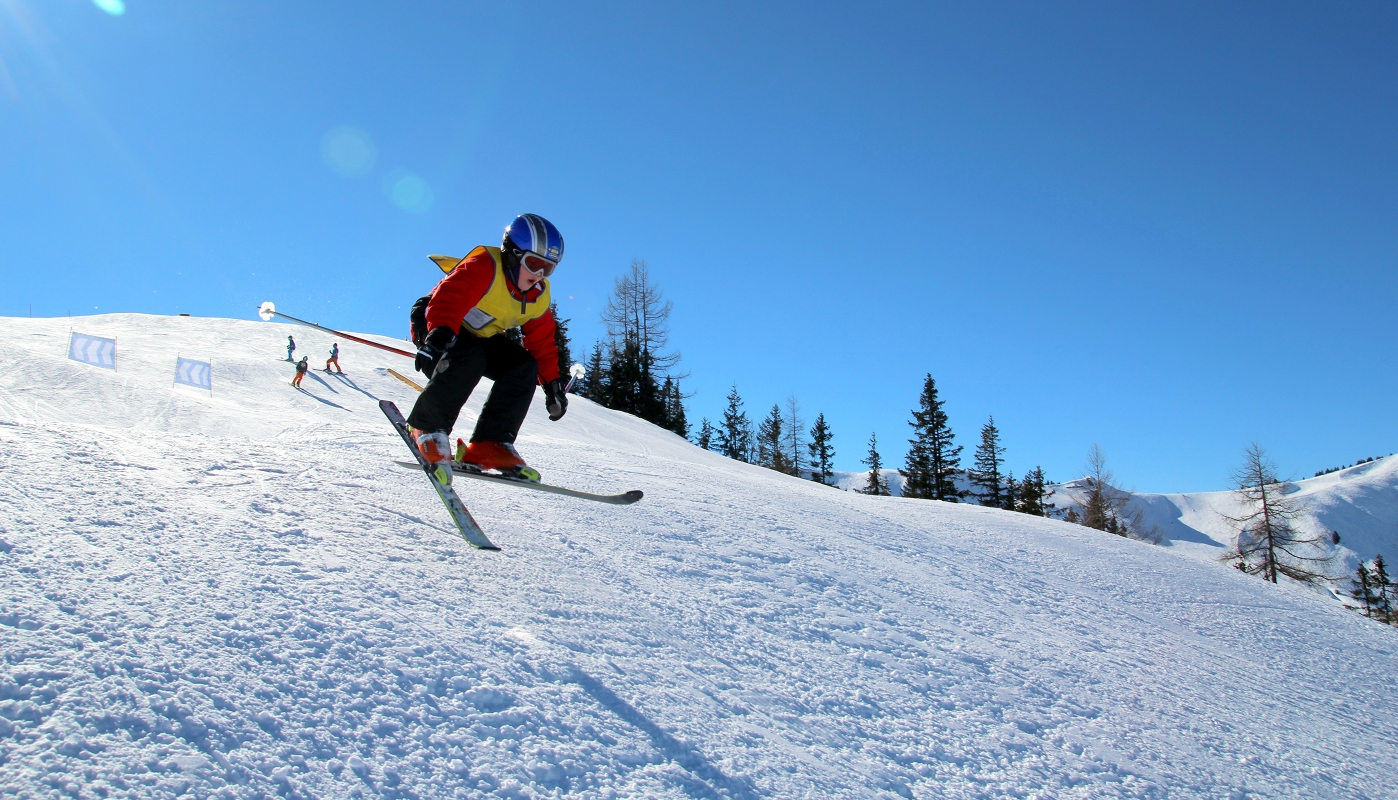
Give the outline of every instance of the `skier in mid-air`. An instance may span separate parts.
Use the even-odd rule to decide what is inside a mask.
[[[296,373],[291,383],[296,388],[301,388],[301,383],[309,369],[308,362],[308,356],[303,356],[300,361],[296,363]]]
[[[332,363],[338,373],[343,374],[343,371],[340,367],[338,360],[338,343],[332,343],[332,347],[329,353],[329,357],[326,363],[325,372],[330,373]]]
[[[436,466],[439,479],[449,483],[451,471],[443,468],[453,457],[449,435],[466,400],[483,376],[494,382],[460,461],[469,466],[535,482],[540,480],[539,472],[526,464],[513,445],[539,383],[544,387],[549,418],[555,422],[566,413],[567,399],[560,376],[548,278],[563,255],[563,240],[555,226],[536,214],[519,215],[506,229],[501,247],[477,246],[430,293],[425,311],[425,336],[413,336],[418,348],[414,367],[430,379],[407,419],[423,457]],[[502,334],[515,327],[523,328],[523,346]]]
[[[287,362],[294,362],[294,354],[296,347],[293,337],[289,335],[288,337],[287,350]]]

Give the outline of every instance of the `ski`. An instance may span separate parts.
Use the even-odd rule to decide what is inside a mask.
[[[431,466],[422,456],[411,436],[406,420],[393,402],[384,400],[379,403],[381,409],[414,455],[416,462],[397,462],[412,468],[421,469],[427,477],[448,511],[464,539],[471,545],[477,548],[489,550],[501,549],[492,543],[472,517],[451,486],[438,480]]]
[[[616,505],[629,505],[637,502],[643,498],[643,491],[633,490],[618,494],[600,494],[587,492],[481,472],[467,467],[458,462],[452,462],[452,474],[474,479],[532,489],[549,493],[597,502]],[[414,462],[394,461],[400,466],[411,469],[419,467]]]

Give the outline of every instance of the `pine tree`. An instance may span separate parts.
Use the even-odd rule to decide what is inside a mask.
[[[940,400],[934,379],[927,374],[918,409],[912,412],[913,419],[909,424],[914,430],[904,469],[900,470],[905,478],[904,495],[955,502],[961,496],[955,485],[955,477],[959,472],[961,447],[953,444],[954,439],[944,408],[944,401]]]
[[[568,382],[569,372],[573,362],[570,349],[570,341],[567,330],[569,320],[560,317],[557,304],[551,304],[550,309],[556,324],[555,341],[558,357],[558,374],[565,384]]]
[[[750,421],[742,408],[744,404],[734,385],[727,398],[728,402],[718,433],[719,452],[732,459],[742,461],[749,461],[751,457],[753,434]]]
[[[1012,511],[1016,510],[1018,502],[1018,490],[1019,486],[1015,480],[1012,471],[1007,471],[1006,477],[1004,481],[1004,492],[1000,508]]]
[[[1047,502],[1048,492],[1041,467],[1037,467],[1028,473],[1019,485],[1016,510],[1031,515],[1048,517],[1053,515],[1054,504]]]
[[[662,390],[664,410],[663,414],[665,421],[664,427],[687,439],[689,434],[689,426],[683,404],[683,396],[680,389],[679,378],[674,378],[667,376]]]
[[[586,372],[576,393],[600,405],[608,406],[608,394],[606,385],[607,367],[604,361],[602,345],[599,341],[594,346],[586,367]]]
[[[784,448],[786,437],[784,431],[783,415],[779,406],[774,404],[769,414],[759,426],[757,437],[757,463],[775,471],[791,474],[791,465]]]
[[[1360,603],[1360,613],[1367,617],[1373,617],[1377,603],[1372,579],[1367,565],[1361,561],[1358,566],[1356,577],[1352,582],[1350,596]]]
[[[833,435],[822,413],[820,413],[810,431],[811,441],[808,445],[808,451],[810,455],[811,473],[811,480],[826,485],[831,485],[835,451],[831,443]]]
[[[1005,449],[1000,444],[999,434],[992,417],[981,429],[981,440],[975,452],[974,459],[975,466],[969,477],[972,484],[979,490],[974,492],[980,505],[1000,508],[1004,506],[1005,495],[1003,478],[1001,471]]]
[[[870,467],[870,474],[866,487],[860,490],[863,494],[882,496],[890,495],[887,484],[882,475],[881,457],[877,450],[876,433],[871,433],[868,455],[862,462]]]
[[[701,419],[701,423],[696,444],[707,451],[712,449],[716,442],[717,432],[710,421],[706,417]]]

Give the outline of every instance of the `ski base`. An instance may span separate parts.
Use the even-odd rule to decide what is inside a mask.
[[[643,491],[633,490],[618,494],[600,494],[587,492],[488,473],[482,472],[457,462],[452,462],[451,467],[454,475],[501,484],[523,487],[549,493],[597,502],[616,505],[629,505],[637,502],[644,497]],[[419,467],[416,463],[404,461],[394,461],[400,466],[411,469]]]
[[[431,465],[422,457],[410,434],[406,420],[393,402],[385,400],[379,403],[381,409],[414,455],[416,462],[397,462],[411,468],[417,468],[422,470],[444,504],[464,539],[473,546],[480,549],[495,550],[501,549],[492,543],[472,517],[451,486],[438,480]]]

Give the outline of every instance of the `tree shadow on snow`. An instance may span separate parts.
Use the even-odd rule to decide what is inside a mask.
[[[676,739],[646,717],[632,705],[618,696],[599,681],[575,666],[571,666],[569,680],[582,688],[604,707],[649,736],[655,746],[669,759],[689,772],[696,779],[685,783],[682,788],[692,797],[716,800],[725,796],[744,799],[760,797],[749,781],[730,778],[713,765],[695,748]]]

